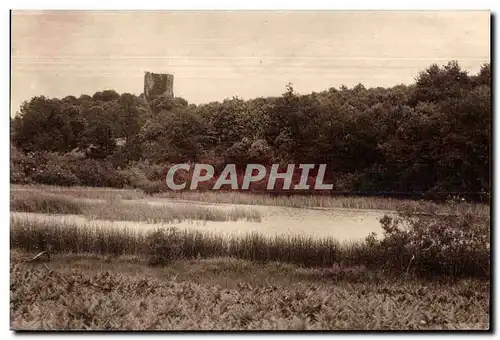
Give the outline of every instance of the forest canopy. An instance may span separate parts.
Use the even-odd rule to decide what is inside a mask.
[[[377,194],[387,193],[448,195],[452,193],[475,199],[489,197],[492,113],[491,108],[491,68],[485,63],[477,74],[471,75],[453,61],[443,66],[433,65],[418,74],[413,84],[390,87],[365,88],[361,83],[350,89],[344,86],[310,94],[296,94],[292,84],[288,85],[282,96],[244,100],[238,97],[200,105],[189,104],[185,99],[157,97],[147,102],[140,96],[108,90],[97,92],[92,95],[70,96],[61,99],[38,96],[24,102],[11,123],[11,182],[120,187],[138,187],[150,192],[165,190],[165,175],[172,164],[190,162],[211,164],[220,172],[228,162],[241,166],[252,162],[265,165],[300,163],[326,164],[330,170],[327,178],[334,186],[334,192]]]

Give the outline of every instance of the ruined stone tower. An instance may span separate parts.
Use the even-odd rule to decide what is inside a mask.
[[[173,81],[174,76],[170,74],[158,74],[149,72],[145,72],[144,85],[144,93],[145,97],[148,102],[154,97],[159,96],[163,96],[169,98],[174,98],[173,89]]]

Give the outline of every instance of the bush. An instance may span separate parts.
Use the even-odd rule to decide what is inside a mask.
[[[26,177],[25,173],[16,169],[12,167],[11,166],[10,177],[10,183],[15,184],[32,184],[32,180],[30,178]]]
[[[175,228],[170,228],[166,230],[160,228],[147,236],[148,258],[148,263],[151,265],[166,265],[181,257],[182,253],[181,245],[182,241],[181,236]]]
[[[443,215],[433,211],[420,213],[407,209],[398,213],[397,217],[384,216],[380,221],[384,231],[384,236],[383,240],[378,240],[371,234],[367,239],[367,244],[372,248],[375,259],[379,259],[379,264],[393,269],[411,271],[419,275],[449,275],[454,277],[463,276],[489,276],[490,266],[490,216],[475,216],[467,212]]]
[[[16,184],[28,184],[29,182],[28,178],[25,171],[25,165],[27,160],[27,156],[16,148],[11,145],[10,152],[10,182]]]
[[[142,162],[137,165],[142,171],[145,175],[147,179],[154,182],[157,181],[164,181],[166,177],[167,173],[168,167],[167,165],[163,165],[155,164],[147,162]]]
[[[166,176],[162,178],[160,174],[164,167],[157,165],[152,165],[152,169],[148,169],[148,164],[141,164],[137,163],[125,169],[118,171],[119,177],[123,178],[123,179],[127,186],[140,189],[145,193],[150,195],[166,191],[168,188],[165,181]]]
[[[43,165],[37,168],[36,172],[33,173],[30,177],[34,182],[44,184],[50,185],[71,186],[79,185],[80,181],[78,177],[69,169],[56,163],[58,161],[54,160],[55,161],[49,161],[44,167]]]
[[[56,174],[61,169],[53,169],[55,165],[63,164],[65,158],[55,153],[45,152],[31,152],[26,154],[11,145],[10,154],[11,176],[11,183],[24,184],[30,184],[38,179],[45,181],[44,183],[51,180],[49,179],[60,177]],[[51,176],[40,176],[40,170],[47,171],[53,175]]]
[[[165,181],[151,181],[147,180],[140,183],[138,183],[137,188],[141,189],[145,194],[150,195],[151,195],[167,191],[168,190],[168,186],[167,186]]]
[[[128,178],[121,172],[114,168],[110,162],[105,160],[85,159],[72,162],[70,166],[71,170],[79,179],[82,185],[96,187],[111,187],[122,188],[127,185]]]
[[[144,172],[136,166],[132,166],[122,170],[118,170],[118,175],[123,179],[126,184],[127,185],[136,188],[140,187],[141,184],[149,181],[146,176]]]

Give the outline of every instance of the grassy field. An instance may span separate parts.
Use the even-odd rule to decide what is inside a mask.
[[[306,269],[279,263],[263,265],[230,258],[216,258],[205,260],[180,260],[167,267],[151,267],[134,257],[124,257],[113,259],[78,254],[58,256],[49,263],[26,263],[27,254],[11,252],[11,326],[16,329],[107,330],[369,330],[489,329],[489,282],[474,280],[421,282],[410,279],[389,279],[378,276],[367,278],[364,273],[336,267],[321,269]]]
[[[342,243],[332,237],[318,238],[294,235],[267,236],[256,233],[229,237],[206,230],[152,229],[105,227],[102,220],[166,222],[185,219],[232,221],[243,219],[259,221],[260,216],[251,209],[236,206],[223,210],[201,205],[172,207],[149,205],[133,194],[134,191],[78,188],[13,187],[10,206],[13,211],[52,214],[75,214],[91,218],[83,224],[27,219],[12,214],[10,230],[11,258],[11,327],[17,329],[168,330],[208,330],[321,329],[325,330],[436,329],[487,329],[489,325],[490,225],[488,206],[463,203],[439,205],[423,202],[412,202],[395,217],[386,216],[380,221],[385,234],[350,243]],[[353,206],[356,201],[368,208],[385,209],[400,203],[388,201],[352,200],[327,197],[314,199],[243,194],[195,193],[177,199],[238,203],[272,205],[291,206],[304,204],[333,207],[341,202]],[[40,251],[47,251],[49,255],[32,260]],[[305,223],[304,228],[316,227]]]

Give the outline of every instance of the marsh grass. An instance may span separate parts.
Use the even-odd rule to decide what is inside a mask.
[[[103,199],[105,200],[118,198],[125,200],[143,199],[148,196],[140,190],[130,189],[105,188],[95,187],[83,187],[77,186],[69,187],[35,184],[37,185],[21,185],[11,184],[11,192],[16,193],[24,192],[39,193],[49,193],[62,195],[66,195],[78,198],[93,199]]]
[[[82,203],[76,199],[69,197],[62,197],[58,195],[48,193],[40,194],[36,194],[25,192],[12,193],[10,204],[11,211],[24,212],[37,212],[49,214],[83,214]]]
[[[74,214],[83,215],[91,219],[96,219],[116,221],[140,221],[150,223],[161,223],[178,222],[186,220],[229,221],[246,220],[260,223],[261,219],[259,212],[246,208],[236,207],[229,209],[218,209],[213,207],[193,206],[182,206],[176,207],[153,205],[145,203],[128,203],[115,196],[110,196],[106,201],[100,202],[79,199],[69,196],[40,192],[18,191],[11,194],[11,211],[22,212],[29,212],[49,214]]]
[[[179,230],[174,228],[158,229],[152,232],[142,232],[137,229],[102,227],[97,224],[78,225],[70,222],[58,223],[32,220],[16,217],[11,217],[11,248],[34,252],[49,249],[54,253],[87,253],[105,255],[142,255],[151,257],[158,256],[164,260],[159,260],[154,264],[165,264],[176,259],[210,258],[217,257],[231,257],[264,263],[276,261],[307,266],[323,266],[330,265],[343,259],[348,259],[355,255],[360,246],[356,244],[343,245],[333,239],[317,239],[309,237],[295,236],[285,236],[267,237],[257,233],[236,237],[227,237],[218,234],[193,230]],[[172,247],[178,248],[173,252]]]
[[[285,196],[238,192],[233,191],[224,192],[168,191],[153,195],[156,197],[178,200],[197,201],[210,203],[260,205],[283,206],[301,208],[329,208],[362,209],[393,211],[408,210],[415,212],[437,211],[443,214],[459,214],[465,211],[472,213],[470,214],[485,216],[490,214],[490,209],[488,205],[484,204],[449,201],[445,203],[439,204],[428,201],[418,200],[408,200],[392,198],[370,197],[347,197],[315,195],[293,195]]]
[[[87,204],[83,209],[83,214],[93,219],[113,220],[122,221],[143,221],[149,223],[159,223],[180,222],[186,220],[225,221],[230,221],[245,220],[255,222],[261,222],[261,215],[257,211],[237,207],[225,210],[210,207],[196,206],[180,206],[176,207],[145,204],[136,203],[132,204],[114,202],[103,205],[99,204]]]
[[[364,266],[373,270],[401,275],[465,277],[490,277],[489,219],[476,219],[467,214],[459,217],[417,215],[407,214],[394,219],[386,215],[381,221],[385,234],[377,236],[371,235],[361,242],[341,243],[333,238],[317,238],[295,235],[264,236],[258,233],[230,236],[196,230],[179,230],[175,228],[159,228],[152,232],[113,227],[103,227],[96,223],[80,225],[70,222],[58,223],[11,216],[11,248],[33,252],[47,249],[54,253],[86,253],[104,255],[135,255],[147,257],[151,265],[167,265],[178,259],[229,257],[261,263],[280,262],[306,267]]]
[[[385,234],[376,236],[370,235],[363,241],[348,243],[340,243],[334,238],[321,238],[293,235],[268,237],[257,233],[228,237],[213,233],[189,230],[161,229],[151,233],[119,228],[105,228],[95,221],[82,225],[70,222],[59,223],[24,219],[13,216],[11,220],[11,247],[32,251],[50,250],[54,252],[87,252],[92,254],[139,255],[148,257],[151,264],[168,264],[177,259],[231,257],[263,263],[275,261],[309,267],[323,267],[338,264],[350,266],[362,266],[407,274],[488,277],[490,270],[490,215],[477,206],[460,203],[438,205],[423,202],[419,205],[411,204],[401,209],[396,218],[387,216],[380,220]],[[260,221],[259,214],[251,210],[234,207],[226,209],[190,205],[174,207],[127,202],[113,196],[100,203],[49,193],[20,191],[12,193],[11,206],[13,211],[37,212],[49,214],[80,214],[95,220],[142,221],[156,223],[190,220],[234,221],[241,219]],[[266,197],[257,194],[251,199]],[[226,196],[218,194],[218,198]]]
[[[232,191],[224,192],[213,192],[208,191],[204,192],[188,191],[167,191],[153,195],[157,197],[181,200],[198,201],[212,203],[236,204],[257,205],[265,205],[295,207],[299,208],[304,207],[333,208],[368,209],[394,210],[402,205],[402,200],[386,198],[337,197],[316,195],[280,195],[282,196],[265,194],[249,193]]]
[[[317,195],[273,195],[258,193],[251,193],[232,191],[206,191],[202,192],[192,191],[166,191],[161,193],[154,194],[153,197],[175,200],[183,200],[210,203],[281,206],[301,208],[334,208],[357,209],[367,209],[393,211],[406,210],[410,209],[414,212],[419,212],[433,210],[439,211],[444,214],[457,214],[467,211],[474,215],[479,215],[483,216],[490,215],[490,206],[485,204],[449,201],[445,203],[437,204],[429,201],[374,197],[352,197]],[[12,195],[27,192],[34,194],[52,193],[79,198],[113,200],[137,200],[152,197],[139,190],[129,189],[75,187],[67,187],[40,185],[12,185]]]

